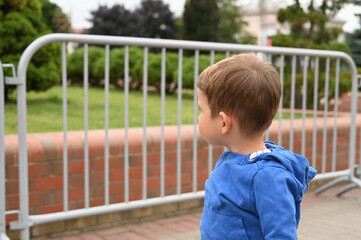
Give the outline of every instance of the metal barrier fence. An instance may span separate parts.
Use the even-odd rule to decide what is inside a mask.
[[[194,89],[197,77],[200,72],[199,60],[202,53],[207,54],[210,60],[209,64],[213,64],[215,60],[215,53],[222,52],[227,57],[234,53],[253,52],[273,63],[279,71],[284,93],[288,92],[290,99],[286,99],[283,94],[279,110],[278,119],[279,123],[278,144],[282,144],[282,125],[285,109],[289,107],[290,123],[289,149],[293,151],[295,138],[293,128],[297,108],[301,110],[302,125],[301,154],[305,154],[306,139],[305,130],[305,119],[312,117],[314,121],[312,142],[313,155],[310,161],[311,165],[316,166],[316,119],[321,112],[325,122],[330,109],[328,104],[333,91],[335,104],[333,109],[335,120],[333,135],[335,140],[337,133],[338,100],[340,79],[340,73],[346,67],[351,74],[348,78],[352,93],[351,114],[351,122],[349,140],[349,157],[348,166],[344,169],[336,169],[336,160],[337,142],[333,141],[333,155],[327,155],[325,139],[322,148],[322,162],[316,179],[329,178],[337,178],[329,184],[318,190],[320,192],[340,181],[348,181],[352,183],[351,187],[357,186],[361,187],[361,181],[354,175],[356,150],[356,126],[357,92],[358,87],[356,66],[350,56],[342,52],[330,51],[245,45],[187,41],[88,35],[66,34],[52,34],[41,37],[30,44],[23,54],[19,62],[17,74],[10,78],[5,78],[5,84],[15,84],[17,88],[19,158],[19,191],[20,201],[18,221],[11,223],[11,229],[21,229],[21,240],[29,239],[30,234],[29,229],[33,225],[137,208],[200,198],[204,197],[204,191],[197,191],[197,108],[197,95],[193,94],[194,105],[193,178],[193,191],[188,193],[181,193],[180,176],[181,158],[180,154],[181,144],[180,134],[178,134],[177,177],[177,195],[165,195],[164,188],[164,167],[165,163],[164,148],[166,65],[166,55],[168,49],[178,51],[178,70],[183,69],[183,54],[190,54],[194,56]],[[38,215],[29,215],[29,202],[27,144],[26,140],[27,130],[26,74],[28,65],[32,57],[41,47],[54,42],[62,43],[63,130],[64,138],[63,146],[67,145],[67,44],[72,42],[84,45],[84,132],[85,136],[84,157],[84,180],[85,204],[84,209],[68,210],[68,152],[65,146],[63,153],[63,202],[64,208],[62,212]],[[88,57],[88,45],[104,46],[105,50],[105,130],[105,174],[104,194],[105,202],[104,206],[89,207],[89,152],[87,139],[88,127],[88,84],[89,80]],[[124,192],[125,198],[123,203],[109,204],[109,157],[108,140],[109,118],[109,57],[110,47],[123,47],[125,52],[124,63],[125,125],[124,173],[125,179]],[[129,146],[128,139],[129,117],[129,46],[137,46],[144,49],[143,60],[143,98],[144,108],[143,127],[144,131],[143,146],[143,200],[129,201]],[[160,49],[162,58],[161,65],[160,93],[161,97],[161,112],[160,185],[160,196],[156,198],[147,198],[147,160],[146,156],[147,148],[146,139],[147,117],[147,92],[148,52],[153,48]],[[3,96],[0,95],[0,154],[0,239],[7,239],[5,228],[5,215],[10,213],[5,210],[5,160],[3,155],[4,151],[4,107]],[[182,71],[178,71],[177,87],[178,101],[178,133],[181,131],[182,78]],[[0,94],[4,92],[3,73],[0,67]],[[209,173],[212,169],[212,146],[209,146]],[[326,170],[326,158],[332,158],[332,168]],[[330,75],[331,62],[335,64],[335,78]],[[320,92],[323,92],[324,105],[319,106]],[[327,131],[326,126],[323,131],[323,137],[327,140]],[[306,95],[311,89],[315,90],[311,96]],[[314,86],[307,85],[311,77]],[[324,86],[320,91],[321,81]],[[303,90],[298,91],[297,85]],[[335,89],[329,89],[332,84]],[[2,67],[9,67],[3,63]],[[307,98],[314,98],[313,102]],[[306,116],[311,111],[311,116]],[[297,80],[301,77],[302,81]]]

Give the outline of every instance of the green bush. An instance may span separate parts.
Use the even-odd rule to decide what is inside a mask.
[[[121,48],[114,48],[110,50],[109,59],[109,77],[111,83],[116,83],[118,79],[124,79],[124,64],[125,48],[123,47]],[[133,70],[133,66],[142,61],[143,53],[143,49],[138,47],[129,47],[129,76],[134,76]],[[105,73],[104,71],[105,67],[105,56],[96,60],[94,68],[94,76],[98,79],[104,79]]]
[[[283,106],[287,108],[290,107],[292,72],[291,66],[285,61],[284,75],[283,100]],[[295,108],[302,108],[303,86],[303,66],[298,66],[299,72],[298,70],[296,74],[295,85]],[[307,74],[307,109],[313,109],[314,96],[315,73],[314,69],[308,69]],[[339,95],[346,92],[350,91],[351,87],[351,78],[350,71],[343,69],[342,65],[340,66],[339,81]],[[325,59],[320,59],[319,65],[318,86],[318,96],[317,103],[320,99],[325,97],[325,82],[326,78],[325,67]],[[330,66],[329,77],[328,100],[335,98],[336,71],[335,63],[331,62]],[[321,107],[318,103],[319,109]]]
[[[195,56],[184,56],[183,59],[182,83],[182,87],[185,88],[193,88],[194,86],[194,78]],[[210,55],[200,54],[199,57],[198,72],[197,76],[205,69],[210,65]],[[226,57],[225,54],[215,54],[214,61],[214,63],[218,62]],[[173,78],[175,83],[178,83],[178,69],[176,69],[173,73]]]
[[[68,55],[67,59],[68,73],[68,77],[72,83],[82,83],[84,76],[84,48],[82,47],[75,50],[72,54]],[[95,67],[95,64],[98,59],[104,59],[105,50],[102,47],[90,46],[88,48],[88,75],[89,79],[93,84],[98,85],[101,78],[96,77],[97,75]]]

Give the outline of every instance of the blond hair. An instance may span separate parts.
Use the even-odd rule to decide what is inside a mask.
[[[249,136],[263,132],[269,127],[277,111],[279,105],[281,94],[281,86],[278,73],[274,67],[269,63],[258,58],[252,54],[240,54],[227,58],[205,69],[200,75],[197,82],[197,86],[205,95],[210,108],[212,117],[216,117],[222,111],[236,118],[238,122],[241,132]]]

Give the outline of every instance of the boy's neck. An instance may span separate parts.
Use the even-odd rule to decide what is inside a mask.
[[[265,145],[264,144],[264,134],[258,134],[254,136],[242,136],[241,134],[237,136],[239,137],[234,136],[234,138],[225,146],[232,152],[246,155],[257,151],[266,149]]]

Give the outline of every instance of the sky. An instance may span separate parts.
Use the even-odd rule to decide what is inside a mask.
[[[71,17],[71,21],[72,27],[76,29],[81,28],[90,28],[91,24],[86,20],[90,18],[90,11],[97,9],[99,5],[106,5],[110,7],[116,4],[123,4],[126,9],[133,10],[140,5],[141,0],[49,0],[61,7],[64,13]],[[347,22],[343,25],[343,30],[347,32],[351,32],[359,27],[358,18],[354,16],[354,13],[361,13],[361,7],[357,7],[353,5],[347,5],[337,14],[336,18]],[[169,5],[170,9],[175,15],[177,17],[181,16],[183,11],[185,0],[163,0],[163,2]],[[241,6],[246,6],[254,2],[253,0],[240,0]],[[292,0],[279,0],[279,2],[284,2],[292,3]],[[309,0],[301,0],[300,2],[304,4],[308,4]],[[268,0],[272,2],[277,2],[277,0]]]

